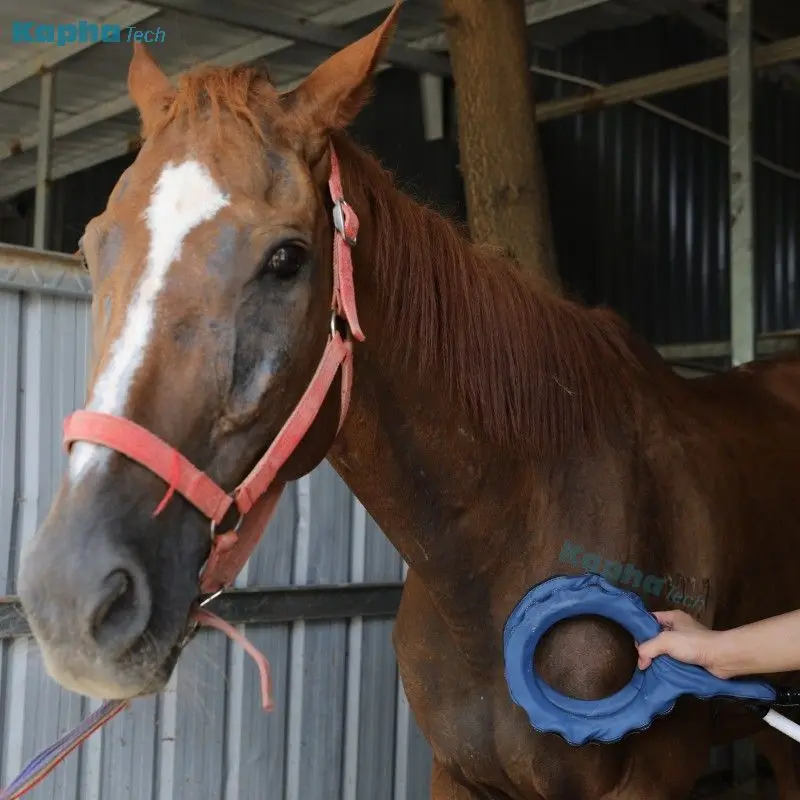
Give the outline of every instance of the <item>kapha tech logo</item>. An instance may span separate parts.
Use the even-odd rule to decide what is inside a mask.
[[[635,591],[655,597],[662,597],[669,603],[676,606],[683,606],[687,611],[696,612],[704,610],[708,591],[708,581],[699,582],[695,579],[686,579],[692,583],[700,583],[705,591],[697,594],[687,594],[683,589],[668,578],[652,574],[646,574],[634,565],[606,559],[601,555],[584,550],[582,545],[566,540],[563,545],[559,558],[560,562],[590,573],[599,574],[611,583],[623,587],[628,586]]]
[[[163,43],[165,39],[165,32],[160,26],[153,29],[137,28],[133,26],[123,27],[117,24],[101,24],[84,20],[71,23],[46,24],[29,21],[12,21],[12,43],[50,43],[60,47],[75,43],[106,43],[119,42]]]

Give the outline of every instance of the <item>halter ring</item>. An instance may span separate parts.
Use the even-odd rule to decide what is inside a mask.
[[[238,533],[241,527],[245,517],[245,515],[240,512],[239,517],[235,525],[230,532],[234,533]],[[215,521],[211,518],[210,525],[210,536],[212,543],[216,537],[217,533],[217,526]]]

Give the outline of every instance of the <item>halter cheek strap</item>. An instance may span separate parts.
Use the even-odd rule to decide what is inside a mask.
[[[153,511],[154,516],[160,514],[177,491],[210,521],[212,549],[200,577],[200,591],[210,596],[200,606],[231,585],[257,545],[277,507],[284,485],[275,478],[316,419],[337,374],[341,369],[340,430],[349,408],[353,374],[351,337],[364,341],[356,309],[351,247],[357,243],[359,219],[344,199],[339,158],[331,145],[331,173],[328,186],[333,204],[333,290],[329,336],[320,362],[304,394],[261,459],[234,491],[230,494],[173,447],[148,430],[127,418],[80,409],[65,420],[63,443],[68,450],[77,440],[105,446],[130,458],[166,481],[167,493]],[[0,793],[0,800],[17,800],[45,778],[68,754],[127,705],[127,701],[109,701],[58,742],[32,760],[16,779]],[[182,644],[187,643],[198,624],[220,629],[252,654],[260,671],[263,706],[271,709],[270,675],[267,660],[230,624],[201,608],[193,616],[193,626]],[[233,507],[240,516],[232,530],[220,534],[217,530]],[[345,321],[349,332],[343,337],[337,322]]]

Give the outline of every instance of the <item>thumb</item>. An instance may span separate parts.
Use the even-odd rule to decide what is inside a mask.
[[[668,653],[672,637],[670,631],[664,631],[653,638],[637,645],[639,657],[639,666],[643,669],[651,663],[653,659],[660,655]]]

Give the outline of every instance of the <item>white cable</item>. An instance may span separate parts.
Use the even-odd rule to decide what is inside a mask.
[[[800,725],[787,718],[774,710],[770,709],[763,718],[765,722],[794,740],[800,743]]]

